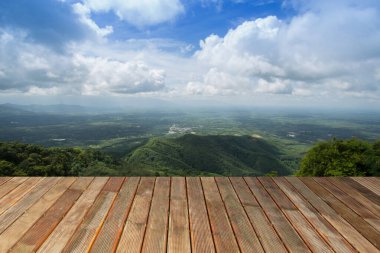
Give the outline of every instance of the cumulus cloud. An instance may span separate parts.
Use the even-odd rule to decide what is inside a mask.
[[[124,20],[136,26],[140,27],[145,26],[154,25],[172,20],[180,14],[184,12],[184,7],[179,0],[141,0],[137,1],[133,0],[111,0],[107,1],[101,0],[84,0],[83,4],[93,12],[109,12],[111,11],[117,15],[119,19]]]
[[[74,66],[81,69],[81,75],[83,79],[83,94],[88,95],[98,95],[106,93],[114,93],[131,94],[157,91],[163,89],[165,85],[165,71],[160,69],[152,69],[142,62],[122,62],[96,57],[85,57],[81,55],[76,55],[73,60]]]
[[[79,15],[79,19],[83,24],[87,26],[97,34],[98,36],[103,37],[108,35],[112,33],[113,31],[113,27],[111,26],[107,26],[103,28],[101,28],[92,20],[90,16],[91,12],[89,8],[86,6],[80,3],[76,3],[72,5],[73,7],[74,12]]]
[[[202,78],[188,82],[187,90],[192,90],[199,94],[207,94],[211,89],[214,94],[234,93],[234,92],[250,94],[259,93],[274,93],[300,95],[320,95],[341,93],[346,94],[360,93],[365,94],[376,92],[379,96],[378,67],[380,63],[380,4],[376,1],[333,1],[306,1],[297,0],[290,2],[300,13],[287,21],[283,21],[274,16],[267,17],[244,22],[235,28],[230,30],[222,37],[212,34],[200,42],[200,49],[194,54],[194,59],[204,66],[205,71]],[[219,78],[217,82],[209,82],[208,77],[211,69],[218,69],[218,76],[228,76],[233,78]]]
[[[165,71],[158,68],[151,68],[142,61],[122,61],[99,57],[90,56],[80,53],[67,54],[63,55],[56,52],[46,47],[26,42],[24,33],[11,33],[0,29],[0,90],[21,92],[36,95],[78,94],[87,95],[130,94],[155,92],[165,88]]]

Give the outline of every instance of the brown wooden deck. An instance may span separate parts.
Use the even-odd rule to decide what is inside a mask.
[[[54,178],[17,177],[13,178],[0,178],[0,252],[175,252],[228,252],[380,252],[380,178],[310,178],[280,177],[276,178],[262,177],[257,178],[225,177],[210,178],[188,177],[159,178],[150,177],[110,178],[106,177]]]

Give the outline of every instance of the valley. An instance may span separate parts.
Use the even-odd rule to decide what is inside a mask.
[[[256,108],[177,109],[165,110],[126,110],[113,113],[80,108],[73,106],[53,106],[42,111],[35,106],[30,108],[3,103],[0,107],[0,141],[36,144],[46,147],[76,147],[101,151],[117,160],[121,160],[123,173],[127,175],[263,175],[274,172],[280,175],[291,175],[299,166],[300,160],[308,149],[316,142],[333,138],[347,139],[354,137],[370,141],[380,140],[380,114],[372,112],[358,113],[291,110],[283,110]]]

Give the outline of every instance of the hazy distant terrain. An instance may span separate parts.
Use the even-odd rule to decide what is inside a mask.
[[[95,108],[66,105],[42,106],[20,106],[3,103],[0,107],[0,141],[13,141],[47,146],[91,148],[105,153],[123,162],[123,171],[128,174],[191,175],[201,174],[234,175],[262,175],[276,170],[279,175],[292,174],[299,166],[300,160],[308,149],[319,140],[325,140],[334,137],[344,139],[355,137],[370,141],[380,139],[380,114],[376,113],[332,112],[246,108],[227,109],[223,108],[206,109],[136,110],[120,108],[113,113]]]

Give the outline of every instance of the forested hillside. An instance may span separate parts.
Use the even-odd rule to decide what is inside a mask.
[[[19,176],[72,176],[101,175],[115,175],[119,173],[119,168],[110,156],[95,150],[75,148],[60,148],[56,147],[50,148],[46,148],[38,145],[14,143],[12,142],[6,143],[2,142],[0,145],[0,176],[8,176],[12,175]]]
[[[104,175],[113,176],[119,175],[132,176],[198,176],[202,175],[237,176],[290,175],[294,173],[281,158],[282,154],[276,147],[259,138],[247,136],[211,135],[205,136],[188,134],[175,138],[169,138],[163,137],[151,138],[148,142],[128,153],[123,158],[118,159],[96,149],[91,149],[60,147],[45,147],[33,144],[7,143],[0,143],[0,176],[100,176]],[[333,139],[318,143],[306,153],[296,174],[300,176],[380,176],[380,142],[371,143],[356,139],[344,140]]]
[[[282,164],[279,158],[280,154],[277,148],[258,138],[246,136],[211,135],[203,136],[187,134],[177,138],[153,138],[148,143],[132,152],[126,159],[127,169],[133,174],[166,175],[231,175],[235,176],[250,175],[263,175],[275,171],[280,175],[288,175],[292,173],[286,166]]]
[[[291,174],[290,170],[279,161],[279,151],[273,146],[260,139],[253,138],[249,136],[225,136],[221,135],[201,136],[187,134],[177,138],[153,138],[144,145],[137,148],[120,160],[115,160],[110,156],[97,150],[76,148],[47,148],[37,145],[13,143],[0,143],[0,175],[33,175],[54,176],[85,175],[140,175],[144,176],[157,175],[167,176],[172,175],[233,175],[237,176],[248,175],[264,175],[268,173],[283,175]]]

